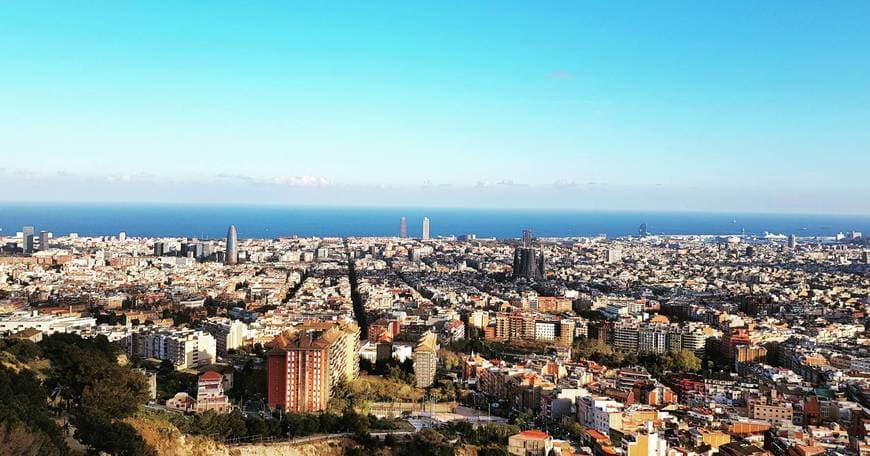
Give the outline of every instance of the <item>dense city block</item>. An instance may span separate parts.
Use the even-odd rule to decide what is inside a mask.
[[[430,237],[430,219],[422,220],[422,238],[410,238],[404,216],[396,237],[242,239],[232,225],[225,239],[55,235],[29,227],[0,239],[0,328],[2,355],[0,389],[6,441],[42,449],[40,454],[63,454],[87,449],[122,454],[150,454],[149,428],[159,422],[217,445],[353,436],[345,452],[370,451],[386,454],[463,454],[689,456],[703,454],[801,456],[870,454],[870,261],[863,233],[853,232],[834,237],[651,235],[643,224],[634,237],[537,238],[529,229],[510,240],[474,236]]]

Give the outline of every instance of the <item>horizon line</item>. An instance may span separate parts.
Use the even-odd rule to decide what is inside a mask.
[[[870,217],[870,213],[854,212],[835,213],[831,212],[771,211],[745,210],[730,210],[714,209],[708,210],[674,209],[646,209],[642,208],[620,209],[609,209],[551,206],[526,207],[470,206],[438,205],[420,206],[396,204],[385,205],[369,204],[289,203],[269,202],[228,202],[152,201],[105,201],[9,200],[0,198],[0,208],[6,204],[19,206],[34,205],[80,205],[107,206],[111,205],[150,206],[192,206],[257,207],[311,209],[323,208],[336,209],[381,209],[394,210],[405,209],[417,211],[426,210],[447,210],[468,211],[475,210],[507,212],[511,211],[530,212],[620,213],[627,214],[637,213],[660,214],[699,214],[732,215],[772,215],[805,216],[862,217]]]

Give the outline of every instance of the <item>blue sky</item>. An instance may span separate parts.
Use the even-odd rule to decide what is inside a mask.
[[[240,202],[299,204],[536,207],[615,209],[870,213],[870,3],[865,1],[665,2],[321,2],[26,2],[5,6],[0,17],[0,200],[26,200]]]

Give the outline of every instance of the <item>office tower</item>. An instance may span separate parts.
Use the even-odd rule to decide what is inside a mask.
[[[790,249],[792,249],[796,248],[797,244],[797,240],[795,235],[791,233],[788,237],[787,244]]]
[[[430,238],[430,222],[428,217],[424,217],[422,223],[422,240],[429,240]]]
[[[49,246],[49,233],[46,231],[40,231],[39,236],[39,249],[40,251],[44,251],[48,250]]]
[[[426,331],[422,335],[414,349],[413,354],[415,379],[417,388],[425,388],[431,386],[434,382],[438,358],[438,348],[436,335],[430,331]]]
[[[122,232],[119,233],[118,238],[119,241],[124,242],[126,239],[126,233],[122,231]]]
[[[297,331],[291,334],[285,333],[276,337],[273,343],[273,349],[267,353],[267,406],[280,408],[287,412],[316,412],[324,410],[338,382],[354,380],[358,374],[359,329],[354,325],[331,322],[309,321],[297,327]]]
[[[646,223],[642,223],[639,227],[638,232],[639,236],[644,237],[648,236],[648,232],[647,225]]]
[[[163,242],[155,242],[153,248],[153,255],[158,257],[164,255],[164,252],[165,246]]]
[[[231,225],[228,229],[226,243],[226,252],[225,263],[229,265],[233,265],[238,263],[237,231],[235,226]]]
[[[179,253],[181,257],[188,257],[190,252],[190,244],[189,244],[185,242],[180,244],[180,249]]]
[[[33,226],[25,226],[22,228],[23,242],[23,248],[25,253],[29,253],[33,252],[33,237],[35,232]]]
[[[543,251],[533,247],[532,234],[530,230],[523,230],[523,245],[515,249],[513,265],[513,276],[516,278],[522,277],[532,279],[542,279],[545,273],[544,258]]]
[[[400,219],[400,238],[405,239],[407,238],[407,218],[403,215]]]

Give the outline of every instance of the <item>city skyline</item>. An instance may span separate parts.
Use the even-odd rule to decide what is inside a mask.
[[[0,324],[0,454],[104,454],[136,456],[266,454],[553,456],[870,456],[870,133],[870,2],[790,0],[711,2],[344,2],[127,2],[47,0],[5,5],[0,21]]]
[[[404,206],[415,205],[520,208],[785,212],[870,214],[870,183],[864,177],[868,156],[870,32],[865,26],[870,8],[858,1],[826,5],[786,2],[703,5],[673,2],[655,7],[563,4],[545,10],[529,5],[492,8],[482,5],[436,5],[422,12],[408,5],[344,5],[338,17],[331,7],[266,3],[257,7],[177,5],[15,5],[1,20],[0,46],[7,50],[0,59],[0,148],[15,158],[0,163],[0,193],[4,201],[91,201]]]

